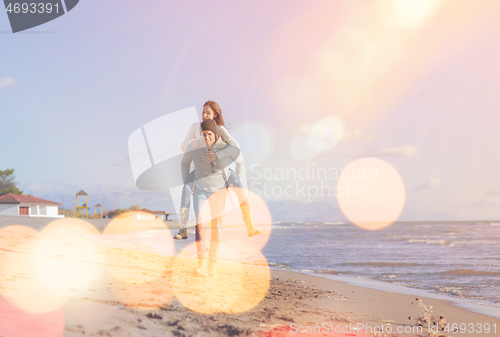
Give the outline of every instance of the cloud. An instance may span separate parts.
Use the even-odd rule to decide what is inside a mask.
[[[342,135],[340,139],[341,142],[351,142],[359,140],[371,140],[375,138],[373,133],[365,134],[364,134],[357,128],[356,128],[352,130],[343,130]]]
[[[362,134],[360,130],[356,128],[357,129],[351,130],[343,130],[342,135],[340,141],[344,142],[348,142],[357,140],[361,138]]]
[[[483,210],[487,207],[495,207],[496,210],[500,204],[500,188],[496,188],[498,189],[491,190],[483,193],[483,195],[472,197],[471,196],[471,200],[463,202],[456,206],[462,209],[470,207],[477,208],[482,208]],[[499,216],[494,216],[497,217]]]
[[[491,197],[500,197],[500,188],[490,191],[484,193],[486,196]]]
[[[428,181],[427,181],[420,185],[415,187],[414,190],[419,191],[435,189],[440,187],[444,184],[441,181],[435,178]]]
[[[90,184],[86,183],[78,184],[73,184],[60,181],[34,181],[36,182],[22,183],[20,185],[20,189],[27,193],[35,194],[35,196],[39,194],[62,194],[73,195],[82,189],[90,195],[119,192],[129,194],[139,191],[135,186],[131,185],[107,184]]]
[[[16,82],[13,78],[9,77],[1,77],[0,80],[0,90],[3,89],[11,87],[15,87],[17,83]]]
[[[483,194],[485,195],[484,202],[485,203],[489,205],[496,205],[500,204],[500,188],[497,188],[497,189],[486,192]]]
[[[408,145],[403,146],[386,148],[379,148],[368,151],[364,156],[385,156],[406,157],[418,157],[422,154],[422,150],[414,146]]]

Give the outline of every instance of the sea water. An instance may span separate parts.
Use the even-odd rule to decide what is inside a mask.
[[[325,275],[332,275],[381,281],[391,284],[427,290],[432,293],[443,294],[450,298],[468,299],[472,302],[492,306],[492,311],[497,312],[500,305],[500,223],[490,222],[407,222],[395,223],[383,229],[375,231],[366,230],[350,223],[295,223],[274,223],[272,234],[267,244],[262,251],[268,260],[270,266]]]
[[[469,309],[494,316],[500,317],[500,223],[490,222],[406,222],[394,223],[383,229],[375,231],[366,230],[351,223],[273,223],[270,239],[262,251],[271,267],[315,274],[381,290],[418,295],[434,294],[439,298],[447,298],[467,307],[467,303],[482,306]],[[171,248],[178,252],[194,241],[194,230],[189,228],[190,240],[175,240],[175,247],[168,247],[164,243],[168,236],[174,235],[178,230],[165,231],[157,230],[123,236],[120,240],[115,236],[96,236],[96,240],[104,244],[124,248],[145,250],[167,255],[176,254]],[[225,231],[233,230],[229,226]]]

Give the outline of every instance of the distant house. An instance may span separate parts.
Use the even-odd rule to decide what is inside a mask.
[[[146,209],[144,209],[141,211],[152,214],[155,218],[155,219],[163,221],[167,220],[167,213],[166,215],[165,211],[153,211]]]
[[[163,221],[167,219],[167,214],[163,211],[152,211],[148,209],[141,209],[143,210],[138,210],[120,214],[120,216],[118,217],[125,218],[129,218],[145,220],[159,220]]]
[[[125,218],[145,220],[157,220],[166,221],[168,216],[172,213],[165,213],[165,211],[152,211],[148,209],[138,209],[133,211],[129,211],[115,215],[119,212],[115,211],[108,212],[103,214],[103,218],[111,218],[116,217],[124,219]]]
[[[170,219],[168,217],[172,215],[176,215],[176,213],[167,213],[164,211],[153,211],[146,209],[144,209],[141,211],[149,213],[155,216],[157,220],[167,221],[171,221],[172,219],[168,220]]]
[[[59,203],[30,196],[20,195],[15,195],[11,193],[0,196],[0,215],[18,216],[41,217],[64,218],[64,215],[58,215],[58,208],[61,204]]]

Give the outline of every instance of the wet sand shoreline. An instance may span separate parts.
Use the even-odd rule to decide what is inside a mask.
[[[390,336],[426,336],[430,333],[427,326],[420,332],[415,328],[417,317],[424,315],[415,296],[365,288],[335,280],[290,271],[271,269],[269,285],[264,297],[257,305],[242,313],[200,313],[189,309],[174,296],[158,308],[141,308],[126,306],[111,290],[115,281],[106,273],[84,291],[75,291],[61,309],[64,315],[63,336],[295,336],[322,327],[309,336],[359,336],[376,334]],[[444,333],[449,336],[496,336],[493,331],[479,333],[479,326],[496,324],[497,334],[500,329],[500,319],[471,312],[445,300],[422,297],[423,304],[433,306],[433,316],[443,315],[449,324],[474,323],[474,331],[462,333]],[[36,218],[0,217],[0,228],[17,224],[40,230],[54,219]],[[7,337],[17,323],[10,311],[0,306],[0,335]],[[109,219],[87,220],[100,231],[109,223]],[[118,249],[121,262],[136,257],[133,252]],[[336,327],[345,331],[350,326],[364,328],[357,331],[350,330],[347,334],[334,332]],[[241,301],[250,300],[252,296],[248,295]],[[148,258],[155,259],[154,255],[147,254]],[[367,331],[367,325],[372,329]]]

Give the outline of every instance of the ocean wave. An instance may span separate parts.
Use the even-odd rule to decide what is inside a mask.
[[[473,298],[487,305],[495,303],[500,307],[500,255],[498,251],[500,220],[486,221],[477,225],[473,222],[441,223],[402,223],[395,226],[389,226],[386,230],[373,232],[359,231],[357,225],[336,223],[286,222],[273,225],[273,230],[277,228],[277,236],[272,237],[264,251],[272,255],[270,266],[284,270],[299,271],[303,268],[311,269],[317,275],[329,278],[355,278],[376,280],[390,284],[403,285],[410,288],[418,288],[449,296]]]
[[[487,245],[495,246],[495,248],[498,243],[498,241],[489,239],[487,240],[473,239],[470,239],[466,240],[454,240],[453,243],[461,245],[476,246],[489,246]]]
[[[428,265],[430,264],[409,263],[399,263],[379,262],[353,262],[351,263],[343,263],[340,265],[345,266],[367,266],[388,267],[404,267],[421,266]]]
[[[453,242],[450,241],[445,239],[438,240],[422,239],[409,239],[408,242],[411,243],[420,243],[433,244],[443,246],[447,246],[451,247],[453,246]]]
[[[400,275],[389,274],[387,275],[382,275],[376,278],[379,279],[395,278],[401,277]]]
[[[461,288],[452,286],[446,286],[444,287],[439,287],[437,288],[439,292],[442,292],[452,296],[460,296],[464,297],[464,294]]]
[[[288,230],[294,228],[291,226],[279,226],[273,225],[272,229],[275,230]]]
[[[303,223],[291,224],[283,224],[283,223],[279,225],[274,225],[272,226],[273,230],[284,230],[293,229],[308,230],[314,228],[320,228],[324,226],[322,224],[314,223],[307,224]]]
[[[342,274],[354,274],[354,272],[350,271],[343,271],[325,270],[317,270],[316,273],[327,274],[337,275]]]
[[[500,275],[500,272],[479,271],[475,270],[465,269],[457,269],[453,270],[445,271],[438,273],[441,274],[445,275],[464,276],[484,275],[497,276],[495,275]]]
[[[296,270],[291,266],[286,264],[280,263],[269,262],[269,266],[272,267],[281,269],[294,270]]]

